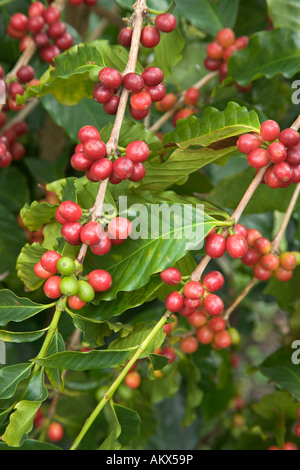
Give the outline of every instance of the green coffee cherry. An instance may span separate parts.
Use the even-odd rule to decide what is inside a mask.
[[[228,333],[230,334],[231,340],[231,344],[234,345],[238,345],[240,342],[240,336],[239,332],[235,328],[231,327],[229,328],[228,329]]]
[[[71,258],[67,257],[63,257],[61,258],[60,258],[57,264],[57,268],[60,273],[66,276],[73,275],[76,269],[75,263]]]
[[[95,295],[94,289],[93,288],[87,281],[81,280],[78,283],[78,292],[77,294],[80,299],[85,302],[90,302],[94,299]]]
[[[69,297],[77,294],[78,290],[78,282],[74,277],[70,276],[66,276],[61,280],[60,287],[61,293]]]

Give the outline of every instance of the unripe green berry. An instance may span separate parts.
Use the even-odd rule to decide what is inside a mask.
[[[87,281],[81,280],[78,283],[78,294],[77,294],[80,299],[85,302],[90,302],[94,299],[95,295],[94,289],[93,288]]]
[[[70,276],[66,276],[61,280],[60,287],[61,293],[69,297],[77,294],[78,290],[78,282],[74,277]]]
[[[57,266],[57,268],[60,273],[67,276],[74,274],[74,273],[76,269],[75,263],[71,258],[67,257],[63,257],[58,261]]]
[[[234,345],[238,345],[240,342],[240,335],[238,331],[234,328],[230,327],[229,329],[228,327],[228,333],[230,334],[231,340],[231,344]]]

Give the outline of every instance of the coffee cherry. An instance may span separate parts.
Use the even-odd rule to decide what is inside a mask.
[[[207,55],[210,58],[216,60],[218,60],[222,59],[223,53],[223,48],[218,42],[214,41],[210,43],[209,43],[206,49]]]
[[[141,141],[134,141],[129,144],[126,148],[126,157],[128,158],[134,163],[144,162],[148,158],[149,154],[149,148],[147,144],[145,142]]]
[[[107,271],[99,269],[92,271],[88,276],[88,281],[90,285],[91,285],[95,292],[104,292],[110,289],[110,288],[112,284],[112,280],[111,276]]]
[[[129,179],[130,181],[134,182],[138,182],[142,180],[145,176],[146,172],[146,170],[143,164],[141,163],[135,163],[134,166],[133,171]]]
[[[225,280],[223,275],[218,271],[211,271],[204,276],[202,280],[202,283],[205,289],[210,292],[213,292],[217,291],[223,287]]]
[[[127,73],[123,78],[123,86],[131,93],[138,93],[142,91],[145,85],[144,80],[141,75],[140,75],[136,73]]]
[[[208,294],[204,299],[202,305],[205,312],[212,316],[217,316],[221,314],[224,308],[224,304],[221,298],[215,294]]]
[[[293,170],[291,166],[286,162],[282,162],[275,165],[274,164],[274,169],[273,167],[275,177],[282,182],[287,182],[292,180],[293,176]]]
[[[160,354],[168,358],[168,364],[170,364],[174,362],[176,358],[176,354],[173,348],[170,347],[166,347],[162,349]]]
[[[280,265],[282,268],[288,271],[291,271],[295,269],[297,265],[297,262],[295,257],[292,253],[286,252],[282,253],[281,254],[279,258],[280,264]]]
[[[132,231],[132,226],[131,222],[127,219],[123,217],[117,217],[110,221],[110,222],[107,229],[110,236],[115,239],[122,239],[124,240],[128,238]]]
[[[257,239],[262,237],[262,235],[258,230],[253,228],[249,228],[248,230],[247,241],[249,247],[253,247]]]
[[[226,242],[226,247],[227,251],[232,258],[238,258],[242,257],[246,254],[248,247],[247,241],[246,240],[242,235],[234,234],[229,236]]]
[[[57,270],[62,274],[68,276],[74,274],[76,267],[75,263],[71,258],[64,256],[59,259],[57,263]]]
[[[295,130],[291,128],[289,128],[282,131],[279,136],[279,140],[285,147],[290,148],[295,147],[300,141],[300,137],[299,133]]]
[[[93,140],[101,140],[100,133],[94,126],[88,125],[81,128],[78,133],[78,137],[79,141],[83,144],[88,141]]]
[[[173,267],[172,267],[165,270],[160,273],[160,277],[163,282],[170,285],[174,285],[178,284],[181,280],[182,276],[180,272],[177,268]]]
[[[139,387],[141,382],[141,378],[140,374],[136,371],[131,371],[133,372],[128,372],[128,373],[125,378],[124,383],[130,388],[135,389]]]
[[[86,224],[82,229],[80,235],[82,243],[83,243],[89,246],[91,245],[95,245],[99,240],[99,236],[102,231],[101,225],[99,223],[91,221]]]
[[[109,182],[112,184],[118,184],[122,182],[122,181],[123,180],[118,177],[112,172],[112,173],[109,178]]]
[[[211,71],[215,71],[219,69],[221,62],[218,60],[213,59],[209,57],[207,57],[204,61],[204,65],[207,70]]]
[[[57,207],[55,214],[55,218],[58,223],[62,225],[66,223],[67,221],[62,217],[61,216]]]
[[[30,17],[40,15],[44,12],[45,8],[44,4],[43,3],[39,1],[35,1],[35,2],[29,5],[28,12],[28,16]]]
[[[184,108],[174,114],[172,121],[172,125],[175,127],[177,123],[178,120],[185,119],[192,115],[193,114],[193,110],[189,108]]]
[[[164,84],[162,83],[161,83],[156,86],[153,87],[145,86],[145,91],[150,95],[152,102],[158,102],[162,100],[165,97],[166,93],[166,88]]]
[[[266,269],[271,271],[275,271],[279,266],[279,258],[275,255],[271,253],[270,253],[263,256],[262,257],[260,261],[261,266]]]
[[[277,446],[271,446],[267,449],[270,450],[279,450],[281,449]]]
[[[84,280],[80,280],[79,282],[78,280],[78,292],[77,294],[80,299],[85,302],[90,302],[94,299],[95,295],[95,292],[92,286],[88,282]]]
[[[62,293],[63,294],[69,297],[77,294],[78,290],[78,280],[71,276],[67,276],[63,278],[62,279],[60,285],[60,289]]]
[[[112,97],[103,104],[103,109],[107,115],[115,115],[117,112],[120,100],[120,97],[116,95],[113,95]]]
[[[155,26],[149,25],[142,28],[140,40],[142,45],[147,48],[152,48],[156,46],[160,41],[160,32]]]
[[[70,162],[72,167],[76,170],[80,171],[84,171],[89,170],[92,164],[92,160],[86,156],[83,152],[76,152],[71,158]]]
[[[34,69],[29,65],[27,65],[20,67],[20,68],[17,72],[17,76],[18,80],[22,83],[26,83],[31,81],[34,77],[35,73]]]
[[[298,447],[293,443],[291,442],[287,442],[283,444],[282,449],[283,450],[298,450]]]
[[[228,348],[231,344],[231,338],[229,333],[225,330],[217,332],[214,336],[214,342],[217,347],[221,349]]]
[[[155,19],[155,25],[158,30],[162,32],[167,32],[165,33],[171,32],[175,29],[177,25],[177,21],[175,16],[169,13],[163,13],[158,15]]]
[[[124,47],[130,47],[132,38],[133,29],[130,27],[125,27],[121,29],[118,35],[118,42]]]
[[[142,76],[145,85],[151,87],[159,85],[163,80],[164,76],[163,72],[160,68],[156,67],[148,67],[143,71],[141,76]]]
[[[98,77],[100,84],[110,88],[115,89],[119,88],[122,84],[123,78],[120,72],[114,68],[110,67],[105,67],[99,72]]]
[[[193,308],[189,308],[184,305],[182,309],[180,309],[179,314],[184,317],[188,317],[194,314],[197,311]]]
[[[55,299],[61,296],[60,284],[61,282],[61,277],[57,276],[51,276],[45,283],[43,289],[46,296],[51,299]]]
[[[49,45],[48,47],[43,48],[39,50],[39,55],[41,59],[42,60],[47,63],[51,64],[53,62],[54,58],[60,54],[60,50],[57,46],[53,45]]]
[[[71,34],[67,32],[55,39],[55,44],[61,51],[65,51],[72,47],[73,43],[73,38]]]
[[[274,273],[276,278],[281,282],[287,282],[291,279],[293,275],[293,271],[291,270],[287,270],[279,266],[275,271]]]
[[[266,269],[259,263],[258,263],[254,266],[253,271],[253,273],[254,277],[258,279],[258,280],[265,281],[269,279],[272,275],[272,273],[270,270]]]
[[[135,109],[139,111],[142,111],[148,109],[151,105],[152,102],[150,94],[145,91],[141,91],[143,92],[133,94],[131,97],[130,102],[131,106]]]
[[[58,442],[62,440],[64,436],[64,430],[63,426],[59,423],[58,422],[54,422],[50,424],[47,429],[47,435],[48,439],[52,442]]]
[[[122,180],[128,179],[132,175],[134,167],[132,160],[127,157],[120,157],[114,161],[112,166],[112,170],[115,175]]]
[[[45,48],[50,45],[50,40],[49,36],[46,33],[40,32],[34,36],[34,41],[37,47],[40,48]]]
[[[97,102],[101,104],[102,104],[108,101],[114,94],[114,93],[113,89],[105,86],[98,83],[99,84],[95,84],[93,92],[93,99]]]
[[[10,20],[10,24],[12,28],[18,32],[25,32],[28,26],[28,19],[24,14],[20,13],[16,13],[14,14],[13,14]]]
[[[62,226],[61,233],[62,237],[71,245],[76,246],[81,244],[80,233],[81,235],[82,225],[78,222],[67,222]]]
[[[17,95],[22,95],[24,94],[24,90],[22,86],[22,85],[17,82],[12,82],[9,87],[8,92],[11,97],[11,98],[15,99]]]
[[[237,38],[235,42],[235,45],[239,50],[242,49],[246,48],[249,42],[249,37],[247,36],[242,36],[238,38]]]
[[[55,38],[55,39],[63,35],[66,31],[66,26],[63,22],[59,21],[58,21],[51,24],[48,29],[48,34],[51,38]]]
[[[184,100],[186,104],[186,105],[190,106],[195,105],[198,101],[200,97],[200,93],[198,89],[194,87],[191,87],[187,89],[184,96]]]
[[[183,291],[185,296],[190,299],[195,300],[202,298],[204,293],[204,289],[201,283],[196,281],[191,281],[187,283],[186,283],[184,287],[184,291]]]
[[[60,214],[62,218],[69,222],[76,222],[81,218],[82,214],[82,210],[78,204],[72,201],[64,201],[59,205],[58,209]]]
[[[180,347],[181,351],[187,354],[191,354],[197,351],[198,347],[198,343],[196,339],[197,338],[190,336],[192,337],[188,337],[181,339],[180,343]]]
[[[35,275],[41,279],[45,279],[46,280],[53,276],[53,273],[49,272],[43,268],[43,267],[40,261],[34,265],[34,271]]]
[[[133,118],[137,120],[141,120],[145,118],[149,113],[149,108],[145,110],[141,111],[137,110],[130,105],[129,106],[129,110],[130,114]]]
[[[172,93],[169,93],[165,95],[165,96],[161,101],[155,102],[155,106],[158,111],[163,113],[164,112],[165,112],[172,108],[176,104],[177,100],[177,99],[176,95]]]
[[[205,248],[206,254],[212,258],[219,258],[223,256],[225,254],[226,250],[226,239],[220,234],[212,234],[212,235],[208,237],[205,243]]]
[[[179,312],[183,307],[184,305],[184,296],[178,292],[174,292],[170,293],[167,297],[165,301],[165,305],[166,309],[171,311],[173,313]]]
[[[207,325],[201,326],[198,330],[196,335],[198,340],[201,344],[209,344],[213,341],[214,337],[214,333],[212,329]]]
[[[198,310],[196,310],[192,315],[187,318],[187,319],[189,323],[190,324],[197,329],[207,324],[207,315],[204,313]]]
[[[166,335],[169,335],[176,327],[178,323],[178,319],[177,319],[176,315],[172,314],[170,318],[174,319],[175,320],[171,323],[168,323],[163,326],[164,331]]]
[[[217,35],[217,40],[220,45],[225,48],[235,43],[235,35],[232,29],[228,28],[223,28],[225,29],[220,30]]]
[[[269,162],[268,152],[264,149],[263,148],[259,148],[255,150],[254,150],[247,155],[247,160],[249,165],[254,168],[259,169],[265,167]]]
[[[95,255],[100,256],[107,254],[111,249],[111,241],[107,233],[103,232],[99,234],[99,239],[97,243],[93,245],[90,246],[91,250]]]
[[[228,61],[233,54],[238,50],[236,46],[233,44],[224,49],[223,54],[223,58],[225,62],[229,62]]]
[[[36,34],[40,32],[43,28],[45,24],[45,22],[42,16],[34,16],[29,18],[27,28],[32,34]]]
[[[47,271],[53,274],[57,273],[57,264],[60,259],[61,259],[61,255],[55,251],[50,250],[43,254],[40,261],[43,268]]]
[[[226,326],[226,322],[223,318],[219,317],[212,317],[214,318],[210,318],[208,322],[208,326],[216,333],[225,330]]]
[[[296,166],[300,165],[300,148],[298,147],[294,147],[287,150],[286,162],[293,166],[298,165]]]
[[[260,134],[263,139],[268,142],[271,142],[275,140],[279,137],[280,132],[280,128],[277,122],[273,120],[266,120],[261,126],[260,130]]]
[[[92,160],[99,160],[105,157],[106,155],[107,149],[106,151],[106,146],[103,141],[97,140],[90,140],[83,143],[83,151],[86,156],[87,157]]]
[[[279,142],[274,142],[269,145],[267,152],[268,152],[268,156],[270,161],[276,164],[283,162],[286,158],[287,156],[287,152],[285,146]]]
[[[237,142],[237,146],[239,150],[241,153],[248,154],[255,150],[256,150],[260,148],[261,142],[258,136],[257,135],[249,134],[245,134],[241,136],[240,136]]]
[[[300,437],[300,423],[298,422],[295,427],[294,429],[294,433],[299,439]]]
[[[49,25],[58,21],[60,17],[60,10],[56,7],[54,6],[50,6],[44,10],[42,15],[46,23]]]
[[[236,234],[243,236],[247,241],[248,234],[248,232],[247,228],[243,225],[238,223],[234,226],[234,230],[235,234]]]
[[[190,309],[194,310],[198,308],[201,305],[202,301],[202,296],[201,298],[193,299],[186,297],[184,299],[184,306]]]
[[[280,188],[282,183],[281,181],[276,178],[273,167],[271,167],[267,169],[264,176],[264,181],[267,185],[268,186],[273,189]]]
[[[113,164],[111,161],[106,158],[103,158],[103,159],[96,161],[92,165],[89,170],[90,175],[94,181],[103,181],[110,177],[111,173],[112,175]]]
[[[261,237],[257,239],[254,244],[254,249],[259,253],[263,255],[265,255],[271,252],[271,247],[272,249],[271,243],[268,239],[264,237]]]
[[[81,309],[85,306],[86,302],[82,301],[77,295],[73,295],[75,296],[68,297],[68,305],[71,309],[75,310],[79,310]]]

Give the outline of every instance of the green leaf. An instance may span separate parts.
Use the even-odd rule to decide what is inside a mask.
[[[45,371],[49,380],[53,387],[63,393],[64,387],[63,374],[63,370],[56,369],[52,368],[45,368]],[[49,346],[47,350],[46,357],[48,357],[57,353],[65,351],[65,343],[63,338],[60,333],[56,331],[52,338]]]
[[[9,424],[6,429],[4,435],[3,433],[2,439],[5,443],[12,447],[20,447],[23,436],[27,434],[32,430],[33,426],[33,420],[41,404],[40,402],[22,400],[15,405],[15,410],[11,415]]]
[[[48,391],[44,383],[44,372],[45,371],[41,370],[37,372],[31,377],[31,378],[27,386],[26,391],[24,398],[25,400],[32,401],[36,401],[41,402],[46,400],[48,396]]]
[[[19,364],[3,367],[0,370],[0,378],[1,386],[0,395],[0,399],[7,399],[13,396],[20,381],[25,379],[29,377],[32,368],[32,364],[25,363],[23,364]]]
[[[141,421],[138,413],[120,405],[116,405],[111,400],[109,403],[109,408],[106,407],[106,413],[107,413],[110,426],[110,431],[108,436],[105,440],[100,446],[100,450],[119,450],[122,446],[130,444],[131,440],[135,436],[139,433]]]
[[[14,293],[7,289],[0,290],[0,326],[4,325],[11,321],[16,322],[21,322],[35,315],[40,312],[49,308],[49,305],[38,304],[33,302],[29,299],[25,298],[21,298],[15,295]]]
[[[16,332],[4,330],[0,330],[0,340],[1,340],[5,342],[20,343],[33,342],[37,340],[44,335],[44,333],[49,329],[47,328],[41,330],[28,332]]]
[[[161,33],[160,43],[155,47],[153,60],[148,66],[154,66],[160,68],[163,72],[165,81],[172,73],[172,69],[179,63],[182,58],[181,53],[185,43],[183,38],[177,28],[170,33]]]
[[[33,361],[43,367],[59,369],[82,370],[109,368],[117,367],[126,360],[129,354],[129,351],[119,350],[94,350],[82,353],[80,352],[71,352],[69,351],[56,353],[44,359],[34,359]]]
[[[63,450],[56,445],[43,442],[40,442],[36,440],[30,439],[26,439],[28,440],[25,440],[21,446],[22,447],[14,447],[12,448],[6,444],[2,442],[0,442],[0,450],[11,450],[15,451],[20,450],[22,451],[27,450],[47,450],[45,451],[54,450]]]
[[[297,412],[300,404],[295,401],[288,392],[279,390],[272,394],[268,394],[261,398],[260,402],[253,403],[252,408],[254,412],[261,416],[265,419],[272,420],[276,414],[280,415],[284,414],[286,418],[294,420],[297,416]]]
[[[38,243],[34,243],[32,244],[26,244],[22,249],[17,259],[16,267],[18,275],[21,280],[30,291],[38,289],[44,282],[44,281],[36,276],[34,272],[34,267],[36,263],[40,261],[41,257],[47,250]]]
[[[228,63],[228,78],[224,80],[223,85],[237,81],[241,86],[245,86],[261,77],[266,77],[268,80],[280,74],[287,78],[293,77],[300,69],[300,63],[299,36],[289,28],[280,28],[269,31],[262,31],[251,36],[247,48],[239,51],[231,57]]]
[[[24,230],[18,225],[16,216],[8,211],[8,209],[0,204],[0,252],[1,260],[0,275],[8,271],[14,273],[17,256],[21,249],[24,244],[27,240]]]
[[[105,345],[105,338],[109,337],[112,333],[116,333],[121,331],[122,336],[127,334],[131,331],[132,327],[128,325],[124,325],[121,323],[116,323],[114,324],[107,321],[100,321],[102,322],[82,318],[82,316],[72,315],[73,321],[75,327],[83,332],[83,341],[90,345],[92,347],[97,347]]]
[[[26,227],[28,227],[30,231],[38,231],[41,227],[49,222],[55,215],[56,210],[59,205],[51,205],[46,202],[40,203],[38,201],[34,201],[29,205],[27,202],[20,212],[22,219]]]
[[[148,370],[147,377],[152,380],[155,380],[154,371],[163,369],[167,364],[169,359],[165,356],[151,353],[153,354],[151,354],[147,355],[150,361],[152,367]]]
[[[272,21],[275,28],[286,27],[293,30],[297,33],[299,32],[300,24],[300,4],[292,0],[267,0],[268,10],[268,14]]]
[[[26,201],[28,201],[30,197],[28,188],[26,178],[16,167],[12,165],[6,168],[1,169],[0,176],[0,197],[1,203],[7,210],[14,211],[19,211],[20,207],[24,205]]]

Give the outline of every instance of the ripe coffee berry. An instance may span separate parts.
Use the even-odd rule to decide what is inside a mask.
[[[271,142],[275,140],[279,137],[280,132],[280,128],[277,122],[273,120],[266,120],[261,126],[260,130],[260,134],[263,139],[268,142]]]
[[[259,253],[263,255],[265,255],[271,252],[271,243],[268,239],[264,237],[261,237],[257,239],[254,244],[254,249]]]
[[[113,163],[109,160],[105,158],[104,158],[102,159],[94,162],[90,168],[89,171],[89,175],[92,180],[96,182],[97,181],[101,181],[105,180],[110,177],[111,173],[112,175]]]
[[[299,133],[295,130],[291,128],[289,128],[282,131],[279,136],[279,140],[285,147],[290,148],[296,146],[300,141],[300,137]]]
[[[165,301],[165,305],[166,309],[171,311],[173,313],[179,312],[183,307],[184,305],[184,296],[178,292],[174,292],[170,293],[167,297]]]
[[[158,30],[162,32],[167,32],[165,33],[171,32],[175,29],[177,25],[177,21],[175,16],[169,13],[163,13],[158,15],[155,19],[155,25]]]
[[[59,276],[51,276],[45,283],[43,289],[46,296],[51,299],[55,299],[60,297],[61,295],[60,285],[61,281],[61,277]]]
[[[112,170],[115,175],[122,180],[128,179],[132,175],[134,167],[132,160],[127,157],[121,157],[117,158],[113,163]]]
[[[132,38],[133,29],[130,27],[126,27],[121,29],[118,35],[118,42],[124,47],[130,47]]]
[[[105,102],[103,106],[103,110],[104,110],[106,114],[113,115],[115,115],[117,112],[120,100],[120,97],[116,95],[113,95],[110,99]]]
[[[292,167],[286,162],[280,162],[282,163],[278,163],[273,167],[275,177],[282,182],[287,182],[292,180],[294,174],[293,171]]]
[[[44,269],[49,272],[53,274],[57,273],[57,264],[61,257],[61,255],[55,251],[48,251],[42,255],[41,260],[41,264]]]
[[[178,323],[178,319],[177,319],[176,315],[171,315],[171,317],[174,321],[172,323],[168,323],[163,326],[164,331],[166,335],[169,335],[176,327]]]
[[[68,297],[68,305],[71,309],[75,310],[79,310],[83,308],[85,306],[86,302],[82,301],[77,295],[73,295],[75,296]]]
[[[44,10],[42,14],[43,17],[46,23],[49,25],[59,20],[60,16],[60,11],[57,7],[53,6],[50,6]]]
[[[198,343],[196,339],[197,338],[190,336],[192,337],[187,337],[182,339],[180,342],[180,347],[181,351],[187,354],[191,354],[198,350]]]
[[[188,317],[188,322],[194,327],[198,329],[199,328],[207,324],[207,315],[204,313],[198,310],[196,310],[192,315]]]
[[[283,162],[285,160],[287,156],[287,152],[285,146],[279,142],[274,142],[269,145],[267,152],[268,152],[268,154],[269,160],[275,164]]]
[[[217,291],[223,287],[225,281],[224,277],[220,272],[216,271],[211,271],[204,276],[202,280],[202,283],[205,289],[210,292],[214,292]]]
[[[219,258],[223,256],[225,254],[226,250],[226,239],[220,234],[211,234],[206,240],[205,244],[205,248],[206,254],[212,258]]]
[[[286,162],[293,166],[296,165],[300,165],[300,149],[299,147],[296,147],[288,149],[286,158]]]
[[[125,378],[124,383],[130,388],[135,389],[139,387],[141,382],[141,378],[140,374],[136,371],[131,371],[133,372],[128,372],[128,373]]]
[[[280,188],[282,183],[275,175],[273,167],[271,167],[267,169],[264,176],[264,181],[266,185],[273,189]]]
[[[105,67],[99,72],[98,77],[100,83],[105,86],[110,88],[115,89],[119,88],[122,84],[123,79],[121,73],[117,70],[111,67]]]
[[[92,271],[88,276],[88,281],[89,283],[93,288],[95,292],[104,292],[110,289],[110,288],[112,284],[112,280],[111,276],[107,271],[99,269]]]
[[[82,210],[78,204],[72,201],[64,201],[59,205],[58,210],[61,217],[65,220],[69,222],[76,222],[81,218],[82,214]]]
[[[214,60],[218,60],[222,59],[223,55],[223,48],[218,42],[214,41],[210,43],[209,43],[206,50],[207,54],[208,57]]]
[[[184,305],[182,309],[179,312],[180,315],[184,317],[188,317],[195,313],[196,310],[193,307],[192,309],[187,307]]]
[[[81,242],[89,246],[96,244],[99,240],[99,235],[102,231],[101,225],[99,223],[91,221],[86,224],[82,229],[80,234]]]
[[[205,312],[212,316],[217,316],[221,314],[224,308],[224,304],[221,298],[215,294],[208,294],[204,299],[202,305]]]
[[[81,171],[85,171],[89,169],[93,163],[91,159],[86,156],[83,152],[76,152],[71,158],[70,162],[72,167],[76,170]]]
[[[139,111],[142,111],[147,109],[151,106],[152,100],[150,94],[145,91],[141,91],[141,92],[133,94],[131,97],[130,102],[131,106],[135,109]]]
[[[235,35],[232,29],[228,28],[223,28],[225,29],[220,30],[217,35],[217,40],[220,45],[225,48],[235,43]]]
[[[79,140],[82,144],[90,140],[101,140],[99,131],[93,126],[89,125],[82,127],[78,133],[78,138]]]
[[[95,255],[100,256],[107,254],[111,249],[111,241],[107,233],[103,232],[99,234],[99,239],[97,243],[93,245],[91,245],[91,250]]]
[[[214,342],[217,347],[222,349],[227,348],[231,345],[231,338],[229,333],[225,330],[217,332],[214,336]]]
[[[112,97],[114,93],[113,89],[100,84],[95,84],[93,92],[93,99],[97,102],[101,104],[102,104],[108,101]]]
[[[164,76],[163,72],[160,68],[156,67],[147,67],[142,73],[142,77],[144,81],[145,85],[151,87],[159,85],[163,80]]]
[[[208,325],[201,326],[198,330],[196,335],[198,340],[201,344],[210,344],[213,340],[215,335],[213,331]]]
[[[201,298],[197,299],[191,299],[187,297],[184,298],[184,303],[185,307],[189,308],[190,309],[194,309],[198,308],[201,304],[202,301]]]
[[[80,233],[81,235],[82,225],[78,222],[67,222],[62,226],[61,233],[62,236],[70,245],[75,246],[79,245],[81,242]]]
[[[262,235],[257,229],[251,228],[249,230],[248,228],[247,242],[249,246],[249,247],[253,247],[257,239],[262,237]]]
[[[58,442],[62,440],[64,436],[64,430],[63,426],[59,423],[58,422],[54,422],[50,424],[47,429],[47,435],[48,439],[52,442]]]
[[[261,142],[258,136],[257,135],[249,134],[243,134],[245,135],[240,136],[237,142],[237,146],[240,152],[246,154],[248,154],[257,149],[260,148]]]
[[[149,153],[149,148],[147,144],[145,142],[141,141],[134,141],[129,144],[126,148],[126,157],[128,157],[134,163],[143,162],[148,159]]]
[[[129,181],[136,182],[140,181],[145,177],[146,171],[146,170],[143,164],[141,163],[135,163],[134,166],[133,171],[129,179],[131,180]]]
[[[17,72],[17,76],[18,80],[22,83],[26,83],[31,81],[34,77],[35,76],[35,72],[33,68],[29,65],[24,65],[26,66],[22,66]]]
[[[46,280],[53,276],[53,273],[51,273],[44,269],[41,263],[42,262],[37,262],[34,267],[34,271],[35,275],[41,279],[45,279]]]
[[[280,265],[282,268],[288,271],[291,271],[295,269],[297,265],[297,262],[295,257],[292,253],[286,252],[282,253],[281,254],[279,258],[280,264]]]
[[[226,242],[226,247],[227,251],[232,258],[238,258],[243,257],[246,253],[247,252],[248,246],[246,239],[241,235],[238,234],[234,234],[229,236]]]
[[[198,89],[194,87],[190,87],[185,93],[184,98],[186,105],[190,106],[195,105],[198,101],[200,97],[200,93]]]
[[[177,98],[175,94],[171,93],[169,93],[165,95],[165,97],[160,101],[155,103],[155,105],[156,109],[160,112],[165,112],[172,108],[175,104],[177,102]]]
[[[131,222],[127,219],[123,217],[116,217],[108,224],[108,228],[107,229],[110,236],[115,239],[122,239],[124,240],[128,238],[132,231],[132,226]]]
[[[123,85],[129,92],[134,93],[138,93],[142,91],[145,85],[144,80],[142,76],[136,73],[127,73],[123,78]]]
[[[208,322],[208,325],[215,333],[221,331],[225,330],[226,326],[226,322],[223,318],[219,317],[212,317],[214,318],[210,318]]]
[[[83,143],[83,151],[84,153],[89,159],[94,160],[99,160],[105,157],[106,155],[106,146],[103,141],[97,140],[90,140]]]
[[[142,28],[142,30],[140,40],[142,45],[147,48],[152,48],[156,46],[160,41],[160,32],[155,26],[149,25]]]
[[[259,169],[265,167],[269,162],[268,152],[264,149],[262,148],[258,148],[258,149],[251,151],[247,156],[247,160],[249,165],[254,168]]]
[[[204,293],[204,289],[201,283],[196,281],[191,281],[187,283],[186,283],[184,287],[184,294],[188,299],[195,300],[202,298],[202,297]]]
[[[170,347],[166,347],[162,349],[160,354],[168,358],[168,364],[173,363],[176,358],[176,354],[174,349]]]
[[[166,93],[166,89],[164,84],[162,83],[159,84],[159,85],[152,87],[145,86],[145,90],[150,96],[152,101],[154,102],[158,102],[162,100],[165,97]]]
[[[173,267],[172,267],[165,270],[160,273],[161,280],[165,283],[170,285],[174,285],[178,284],[181,280],[182,277],[180,272],[177,268]]]
[[[279,258],[274,254],[270,253],[263,256],[262,257],[260,261],[261,266],[266,269],[271,271],[275,271],[279,266]]]
[[[272,272],[269,270],[264,268],[260,263],[258,263],[256,264],[253,269],[253,274],[258,280],[265,281],[269,279],[272,275]]]

